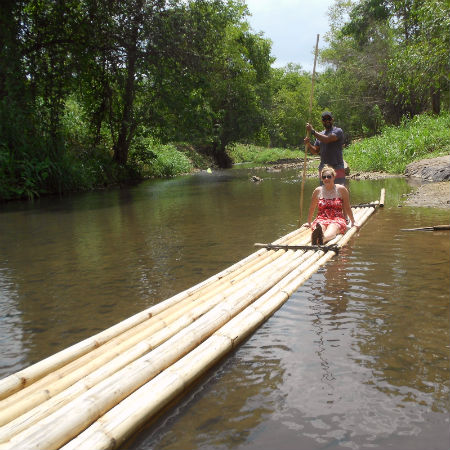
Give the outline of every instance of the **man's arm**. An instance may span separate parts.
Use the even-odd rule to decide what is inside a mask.
[[[331,133],[328,135],[318,132],[314,130],[311,124],[307,123],[306,125],[306,129],[310,131],[313,137],[314,137],[321,142],[326,144],[334,142],[338,140],[339,139],[337,135],[333,133]]]
[[[319,146],[312,145],[309,138],[307,137],[304,138],[304,143],[307,148],[310,152],[314,154],[318,154],[320,151],[320,150]]]

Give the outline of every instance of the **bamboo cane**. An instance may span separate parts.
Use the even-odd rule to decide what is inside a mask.
[[[245,294],[244,292],[244,297],[245,299],[249,298],[251,300],[253,294],[251,293],[256,291],[259,294],[268,288],[264,287],[260,287],[255,284],[256,285],[249,285],[247,288]],[[273,274],[271,278],[276,279],[280,277],[281,276],[277,274]],[[238,292],[238,298],[242,298],[242,292]],[[268,282],[269,285],[273,284],[273,280],[269,279]],[[286,270],[291,270],[289,269],[288,269]],[[191,341],[192,343],[192,338]]]
[[[385,195],[385,188],[382,188],[381,191],[379,205],[380,207],[384,207]]]
[[[50,384],[56,379],[62,378],[64,375],[64,373],[60,371],[51,375],[50,379],[43,379],[41,383],[37,383],[37,385],[33,386],[35,390],[46,384]],[[50,390],[45,387],[40,397],[35,397],[35,402],[40,402],[44,400],[50,396]],[[8,399],[10,403],[14,404],[16,412],[19,411],[20,404],[18,402],[22,396],[18,395]],[[103,352],[101,359],[96,360],[98,361],[96,365],[92,370],[98,367],[105,362],[106,355],[105,354],[106,349],[99,349]],[[76,380],[76,372],[72,371],[77,367],[73,366],[69,366],[65,371],[70,373],[71,379]],[[149,322],[155,319],[159,321],[159,318],[152,318],[137,327],[141,327],[144,325],[146,330],[149,331]],[[59,383],[59,386],[66,387],[71,383],[64,380],[64,383]],[[162,327],[163,325],[167,325],[168,322],[167,317],[163,323],[154,331],[156,331]],[[114,350],[113,354],[116,355],[117,354],[116,349],[117,342],[111,342],[114,346]],[[132,345],[128,345],[125,347],[119,348],[119,351],[123,351],[125,349],[130,347]],[[51,391],[55,393],[56,384],[53,383]],[[78,379],[86,375],[86,370],[85,372],[81,371],[81,374]],[[295,238],[298,233],[293,233],[293,236],[289,240],[295,239]],[[30,395],[30,392],[25,392],[22,394]],[[1,405],[4,407],[9,406],[6,404]],[[11,420],[11,415],[6,418]],[[88,359],[90,355],[86,355],[86,359]],[[11,409],[8,413],[12,414]],[[164,312],[170,311],[170,308]],[[193,307],[191,303],[190,308]],[[1,422],[4,423],[5,419]],[[142,339],[145,335],[141,337]]]
[[[317,34],[316,44],[315,49],[315,53],[313,69],[310,94],[309,111],[308,122],[311,122],[312,112],[312,107],[314,87],[315,75],[317,57],[318,49],[319,38],[319,34]],[[300,211],[299,224],[301,224],[302,218],[303,209],[304,187],[306,177],[307,157],[307,153],[308,147],[305,143],[305,151],[303,167],[302,181],[301,185],[300,204]],[[309,129],[307,132],[307,139],[310,135]]]
[[[175,305],[181,300],[190,296],[207,286],[225,277],[229,274],[265,254],[263,249],[254,253],[219,273],[184,291],[125,320],[87,339],[51,356],[0,381],[0,400],[28,386],[37,380],[93,350],[104,344],[118,335],[141,323],[151,317]],[[279,239],[280,242],[290,239],[305,230],[297,229]]]
[[[55,373],[35,384],[36,388],[42,388],[32,393],[28,392],[26,398],[23,391],[7,399],[3,404],[3,411],[0,418],[2,424],[12,420],[22,414],[65,389],[76,381],[86,376],[94,370],[120,354],[131,346],[129,340],[121,348],[113,349],[112,355],[103,355],[99,358],[86,364],[78,370],[63,378],[60,373]],[[134,360],[143,353],[160,344],[187,325],[206,312],[218,303],[239,289],[239,285],[232,285],[229,289],[207,301],[192,303],[182,310],[175,313],[170,317],[166,318],[166,327],[157,333],[157,337],[153,341],[151,348],[147,348],[139,344],[139,352],[133,351],[127,352],[130,356],[128,362]],[[120,358],[120,363],[113,363],[108,366],[115,368],[110,370],[109,374],[113,373],[125,365],[123,358]],[[150,332],[144,329],[141,334],[133,337],[132,343],[139,342]],[[268,272],[273,269],[266,265],[256,276],[261,279]],[[168,323],[176,324],[171,327],[167,326]],[[13,424],[13,428],[18,429],[17,424]],[[38,414],[32,413],[33,417],[36,418]],[[159,338],[162,334],[165,338]],[[283,260],[281,264],[286,264]],[[47,383],[43,385],[41,381]],[[183,316],[180,319],[181,312]],[[46,411],[50,411],[49,407]]]
[[[214,335],[196,349],[165,372],[159,375],[136,392],[136,394],[129,397],[90,427],[61,449],[67,450],[86,449],[108,449],[117,448],[140,426],[160,410],[161,406],[167,404],[178,395],[198,376],[227,354],[233,348],[231,340],[223,336]],[[133,410],[133,415],[128,413]],[[119,441],[115,436],[120,436]]]
[[[65,379],[60,381],[57,383],[53,383],[51,389],[47,388],[39,393],[35,394],[32,398],[28,397],[28,406],[34,397],[34,404],[40,403],[70,385],[71,383]],[[10,409],[8,414],[13,414],[18,415],[18,412],[24,412],[20,408],[23,406],[17,402],[17,398],[10,398],[14,405],[13,409],[15,413]],[[81,375],[77,376],[73,373],[71,373],[73,379],[78,379],[84,376],[88,373],[94,369],[89,368],[89,364],[88,364],[80,370]],[[128,345],[127,347],[119,349],[119,353],[130,346]],[[144,335],[138,337],[139,340],[143,339],[146,336]],[[57,378],[62,376],[61,374],[53,374]],[[102,355],[102,362],[104,362],[106,355]],[[95,368],[100,366],[98,360]],[[114,356],[120,354],[115,351]],[[226,294],[230,295],[230,291]],[[11,419],[11,415],[7,418]],[[192,308],[192,304],[190,307]],[[135,341],[137,340],[135,337]]]
[[[437,231],[450,230],[450,225],[435,225],[437,226],[433,226],[414,228],[406,229],[402,229],[399,231]]]
[[[182,391],[185,385],[191,382],[241,341],[249,331],[255,329],[267,316],[256,309],[256,303],[260,302],[261,298],[229,322],[204,343],[184,358],[175,363],[166,373],[162,373],[134,394],[129,397],[109,412],[82,434],[65,446],[64,450],[91,448],[116,448],[138,427]],[[290,295],[285,292],[278,290],[283,300]],[[192,364],[199,357],[203,360],[201,364]],[[156,397],[151,394],[155,391],[163,394]],[[322,264],[312,264],[313,271]],[[325,262],[333,255],[322,257]],[[320,259],[320,254],[315,256]],[[305,275],[303,279],[308,279]],[[184,368],[184,373],[180,373]],[[277,303],[277,307],[281,306]]]
[[[244,320],[237,321],[240,325],[239,331],[234,334],[238,335],[232,339],[224,339],[224,333],[220,329],[220,336],[215,334],[212,338],[208,339],[208,345],[199,353],[194,351],[189,354],[189,358],[188,362],[180,360],[177,368],[174,366],[166,371],[173,374],[180,370],[179,366],[184,364],[185,368],[185,375],[178,374],[179,380],[183,380],[174,385],[170,383],[172,390],[168,389],[170,386],[158,386],[158,392],[163,392],[163,394],[157,398],[153,396],[151,398],[145,397],[145,403],[137,399],[142,396],[142,392],[139,393],[139,397],[133,398],[129,397],[130,401],[125,400],[121,406],[121,414],[112,413],[115,418],[114,422],[119,428],[118,432],[121,436],[120,442],[140,424],[142,424],[149,414],[148,409],[152,413],[154,413],[181,391],[185,384],[189,383],[232,348],[238,341],[237,337],[242,337],[241,329],[254,329],[264,318],[261,313],[255,312],[255,306],[249,306],[244,311]],[[97,429],[99,427],[98,422],[88,431],[92,434],[95,429],[94,440],[90,439],[83,442],[85,438],[85,433],[74,440],[64,448],[66,449],[85,448],[94,446],[94,448],[117,448],[111,445],[117,440],[115,436],[113,441],[108,436],[110,431],[104,434],[99,433]],[[145,415],[141,413],[139,419],[131,425],[128,423],[131,417],[127,413],[128,407],[125,402],[133,407],[133,412],[138,407],[148,410]],[[195,372],[192,361],[196,359],[195,352],[197,356],[201,356],[202,364],[197,366],[198,373],[191,376],[188,374]],[[249,327],[249,309],[256,318]],[[217,347],[213,342],[218,340],[222,343],[219,347],[223,350],[218,352]],[[102,447],[102,442],[96,439],[100,436],[106,440],[106,446]],[[161,374],[158,379],[167,380],[167,374]],[[321,256],[316,254],[313,258],[317,259]],[[106,414],[100,421],[105,422]],[[86,442],[87,447],[82,447],[84,442]],[[149,400],[153,408],[149,408]]]

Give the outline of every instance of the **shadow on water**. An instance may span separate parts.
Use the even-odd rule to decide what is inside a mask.
[[[386,187],[386,206],[375,214],[343,251],[315,274],[277,312],[240,347],[205,376],[178,404],[127,443],[127,449],[311,449],[330,448],[448,449],[449,439],[449,232],[407,233],[400,229],[448,223],[448,210],[397,207],[411,187],[401,178],[372,181],[349,181],[352,204],[378,199],[381,187]],[[257,184],[248,180],[255,170],[239,169],[231,171],[151,181],[125,189],[46,199],[30,204],[2,205],[0,227],[0,376],[8,375],[207,278],[254,251],[254,242],[271,242],[306,221],[306,211],[299,217],[300,184],[297,171],[274,173],[257,172],[264,180]],[[305,184],[305,205],[317,183],[313,178]]]

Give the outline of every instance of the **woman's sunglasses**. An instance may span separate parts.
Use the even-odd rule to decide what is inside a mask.
[[[332,175],[322,175],[322,179],[331,179],[332,177]]]
[[[322,121],[330,121],[333,119],[330,117],[326,117],[322,118]]]

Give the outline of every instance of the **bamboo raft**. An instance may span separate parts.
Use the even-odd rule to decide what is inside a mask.
[[[29,450],[33,449],[96,450],[117,448],[135,432],[184,391],[199,377],[239,344],[269,317],[315,272],[335,255],[357,231],[355,226],[323,247],[311,246],[311,229],[301,227],[259,250],[214,276],[87,339],[14,374],[0,380],[0,450],[6,449]],[[361,226],[384,201],[384,188],[380,200],[372,203],[352,206],[355,218]]]

